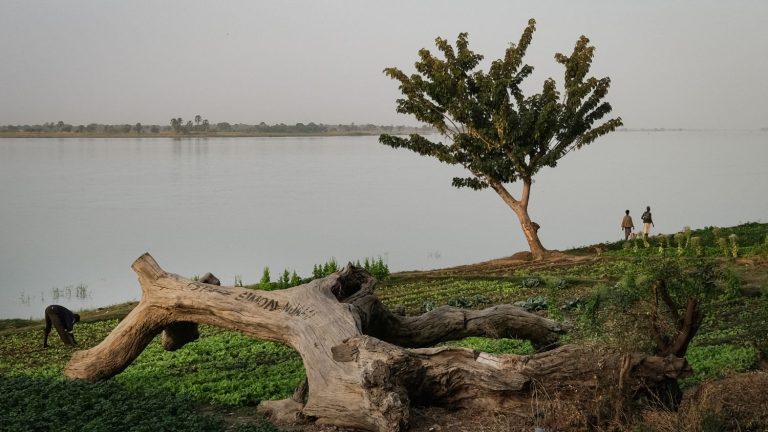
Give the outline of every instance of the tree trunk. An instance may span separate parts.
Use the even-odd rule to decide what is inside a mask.
[[[534,260],[540,260],[544,258],[548,251],[545,249],[540,241],[538,234],[539,225],[531,221],[528,211],[528,206],[532,181],[530,180],[523,180],[523,185],[522,196],[520,200],[515,199],[500,182],[488,179],[490,186],[515,213],[519,220],[525,237]]]
[[[263,291],[203,284],[163,271],[147,253],[132,264],[144,292],[140,303],[100,344],[88,350],[75,352],[64,371],[67,377],[92,381],[109,378],[125,369],[157,334],[168,328],[179,330],[177,323],[203,323],[235,330],[257,338],[287,343],[300,353],[307,373],[307,388],[284,401],[263,401],[259,409],[287,422],[310,417],[319,423],[377,431],[402,431],[407,429],[411,404],[517,410],[522,415],[530,415],[532,399],[546,391],[587,410],[603,409],[595,403],[597,393],[627,395],[684,373],[687,369],[684,359],[626,355],[598,348],[567,346],[532,356],[496,356],[459,348],[435,348],[405,349],[391,342],[414,348],[471,335],[527,337],[539,345],[550,342],[562,331],[558,323],[504,304],[481,311],[465,311],[454,308],[441,308],[419,317],[400,317],[389,313],[373,293],[375,281],[366,271],[350,266],[327,277],[300,286],[276,291]],[[173,350],[192,338],[174,338]]]
[[[533,260],[540,260],[544,258],[548,251],[545,249],[540,241],[538,234],[539,225],[534,222],[532,222],[528,214],[527,208],[516,211],[524,234],[529,245]]]

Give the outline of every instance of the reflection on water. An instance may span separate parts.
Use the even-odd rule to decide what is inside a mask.
[[[41,304],[46,304],[50,302],[54,302],[65,301],[69,303],[76,301],[86,302],[91,299],[91,292],[86,284],[81,283],[75,286],[69,285],[62,288],[56,287],[51,288],[47,298],[44,292],[39,293],[39,299]],[[19,293],[19,304],[27,306],[32,306],[33,299],[32,295],[24,292]],[[38,298],[36,295],[34,298]]]

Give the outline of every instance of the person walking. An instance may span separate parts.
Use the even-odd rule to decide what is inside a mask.
[[[73,333],[73,327],[75,323],[79,322],[80,318],[79,314],[73,313],[68,309],[59,305],[50,305],[45,310],[45,321],[44,340],[43,347],[48,348],[48,337],[51,331],[52,326],[55,327],[61,339],[65,345],[74,347],[76,344]]]
[[[629,210],[625,210],[625,216],[624,216],[621,224],[621,228],[623,229],[625,236],[625,242],[629,237],[631,233],[634,228],[633,221],[630,215],[630,211]]]
[[[655,226],[653,222],[650,206],[647,206],[645,212],[641,216],[643,223],[643,235],[647,238],[650,232],[651,227]]]

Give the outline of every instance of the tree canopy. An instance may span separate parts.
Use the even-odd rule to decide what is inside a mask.
[[[385,74],[398,81],[403,97],[397,100],[397,112],[412,115],[418,120],[434,127],[448,142],[434,142],[418,133],[403,137],[385,134],[380,136],[380,142],[394,148],[406,148],[422,155],[434,157],[445,163],[461,165],[469,171],[470,176],[453,178],[453,186],[480,189],[492,187],[519,216],[527,237],[526,225],[528,200],[532,178],[543,166],[555,167],[558,160],[574,149],[578,149],[621,126],[620,116],[598,124],[612,110],[611,105],[603,100],[610,86],[610,79],[588,76],[595,50],[584,35],[578,39],[570,56],[556,53],[554,59],[565,67],[563,89],[559,90],[554,79],[549,78],[544,81],[541,92],[526,97],[520,85],[533,71],[533,66],[522,63],[535,29],[535,20],[530,19],[517,44],[510,44],[503,58],[492,61],[487,71],[478,68],[484,57],[469,49],[468,33],[459,33],[455,46],[439,37],[434,41],[443,58],[435,56],[427,49],[420,49],[415,73],[410,75],[395,67],[385,68]],[[524,182],[521,199],[517,199],[507,192],[503,183]]]

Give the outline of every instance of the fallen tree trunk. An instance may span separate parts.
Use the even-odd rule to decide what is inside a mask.
[[[557,323],[512,306],[501,305],[477,312],[444,307],[418,317],[403,317],[391,314],[372,293],[376,281],[364,270],[350,266],[327,277],[296,287],[274,291],[262,291],[200,283],[163,271],[151,256],[146,253],[132,264],[144,292],[140,303],[100,344],[88,350],[75,352],[65,370],[67,377],[92,381],[110,378],[128,366],[155,336],[164,330],[172,342],[165,348],[174,350],[196,338],[196,325],[192,330],[189,323],[203,323],[235,330],[260,339],[283,342],[300,353],[307,373],[307,391],[299,392],[287,401],[263,401],[259,409],[285,421],[311,417],[319,423],[377,431],[401,431],[407,428],[412,404],[519,409],[530,412],[531,397],[544,388],[587,406],[598,389],[618,389],[624,394],[682,374],[688,368],[683,359],[626,355],[594,348],[568,346],[531,356],[495,356],[459,348],[437,348],[405,349],[473,335],[524,337],[539,345],[551,343],[562,330]]]

